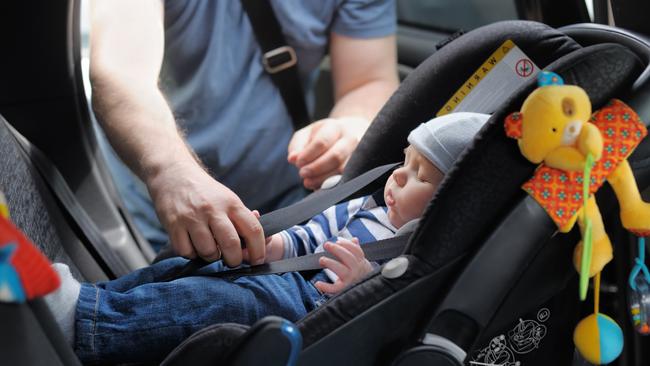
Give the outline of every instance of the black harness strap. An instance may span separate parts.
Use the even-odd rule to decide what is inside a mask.
[[[305,222],[326,209],[333,205],[343,201],[391,171],[403,163],[392,163],[377,167],[342,184],[336,186],[332,188],[318,191],[308,196],[304,199],[292,205],[268,213],[260,217],[260,222],[264,230],[265,235],[269,236],[279,232],[291,226]]]
[[[320,257],[325,256],[335,259],[332,255],[326,252],[320,252],[318,253],[252,266],[243,267],[225,271],[205,273],[197,272],[192,275],[220,278],[235,278],[245,276],[250,276],[274,274],[290,272],[299,272],[322,269],[319,263]],[[410,233],[407,235],[398,236],[374,242],[361,245],[363,251],[367,260],[372,261],[376,261],[388,259],[400,256],[410,237]]]
[[[272,235],[292,226],[306,221],[331,206],[344,200],[390,172],[402,163],[392,163],[374,168],[363,174],[333,188],[319,191],[294,204],[271,212],[261,216],[260,221],[266,236]],[[209,265],[209,263],[201,259],[194,259],[189,262],[175,274],[166,279],[169,280],[188,276],[194,273],[202,267]],[[308,255],[296,258],[291,258],[297,260],[308,257]],[[321,268],[319,266],[310,269]],[[259,265],[265,266],[269,264]],[[309,259],[302,259],[306,261]],[[316,258],[316,265],[318,261]]]

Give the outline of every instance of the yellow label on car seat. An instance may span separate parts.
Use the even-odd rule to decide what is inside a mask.
[[[1,191],[0,192],[0,217],[9,218],[9,212],[7,203],[5,197]]]
[[[438,112],[435,116],[441,116],[453,112],[475,112],[491,114],[516,90],[531,78],[535,78],[539,69],[529,57],[510,40],[507,40],[481,65]]]

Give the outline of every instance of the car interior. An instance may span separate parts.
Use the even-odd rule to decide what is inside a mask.
[[[400,255],[294,324],[278,317],[268,317],[253,325],[216,324],[199,331],[156,362],[165,365],[334,365],[590,365],[577,353],[572,336],[577,322],[592,311],[593,290],[585,302],[578,299],[579,280],[570,258],[581,234],[577,227],[562,235],[542,207],[520,187],[537,168],[521,156],[516,143],[504,133],[504,118],[517,110],[538,84],[534,79],[510,91],[443,183]],[[51,261],[67,263],[78,280],[93,282],[117,278],[152,263],[156,254],[134,225],[116,189],[100,151],[92,109],[89,104],[86,0],[52,0],[37,2],[4,2],[0,4],[0,38],[4,51],[0,57],[0,191],[4,193],[13,221]],[[556,1],[514,0],[475,1],[397,0],[400,87],[380,111],[345,167],[338,190],[376,168],[401,161],[409,131],[436,114],[472,74],[509,39],[540,68],[560,74],[566,84],[582,86],[596,111],[616,97],[634,109],[646,126],[650,125],[650,25],[642,20],[650,7],[645,1],[586,0]],[[650,365],[650,339],[634,330],[627,289],[628,277],[635,263],[637,238],[622,227],[614,191],[606,183],[596,196],[608,235],[614,244],[614,258],[601,275],[600,307],[623,328],[624,350],[611,364],[629,366]],[[0,365],[81,365],[41,298],[20,304],[0,302]],[[650,141],[646,136],[628,159],[643,199],[650,202]],[[333,102],[328,61],[323,61],[317,87],[314,117],[326,116]],[[382,174],[334,199],[331,204],[372,191],[385,182],[386,174]],[[281,215],[274,221],[284,228],[300,222]],[[514,335],[522,337],[518,348],[502,343]]]

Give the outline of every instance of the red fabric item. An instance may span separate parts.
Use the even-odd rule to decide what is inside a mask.
[[[591,173],[590,194],[595,193],[605,181],[608,175],[616,169],[620,163],[630,155],[647,133],[645,126],[634,111],[620,100],[613,99],[604,107],[593,114],[590,121],[600,130],[604,143],[602,158],[595,163]],[[547,212],[554,221],[558,227],[563,227],[578,211],[583,206],[582,190],[583,172],[565,172],[541,164],[536,170],[534,176],[522,186]]]
[[[507,137],[518,139],[522,137],[522,129],[523,119],[521,113],[517,112],[513,112],[513,113],[507,116],[504,124]]]
[[[17,250],[13,255],[10,262],[19,276],[20,280],[28,300],[43,296],[57,289],[60,285],[60,280],[58,275],[52,268],[49,261],[20,230],[13,225],[10,221],[5,218],[0,216],[0,247],[13,243],[17,243]]]

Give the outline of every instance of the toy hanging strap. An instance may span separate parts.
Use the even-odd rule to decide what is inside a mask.
[[[589,196],[589,191],[591,170],[594,163],[593,155],[588,154],[586,158],[585,166],[583,174],[583,205],[582,212],[584,220],[583,246],[580,271],[579,294],[581,300],[585,300],[587,294],[589,275],[592,257],[592,223],[587,214],[587,204]]]
[[[632,320],[635,329],[639,334],[646,335],[650,335],[650,272],[645,264],[645,239],[639,236],[638,243],[638,255],[635,259],[635,265],[630,273],[629,280],[628,298]]]
[[[599,312],[599,302],[600,286],[600,282],[601,272],[600,272],[594,276],[594,314],[598,314]]]
[[[631,272],[628,281],[631,288],[635,291],[637,291],[636,278],[641,272],[644,276],[646,281],[650,284],[650,272],[645,264],[645,237],[639,237],[638,242],[638,255],[635,259],[635,263],[636,263]]]

